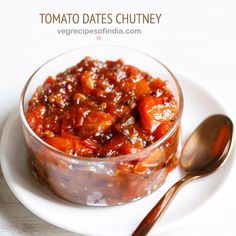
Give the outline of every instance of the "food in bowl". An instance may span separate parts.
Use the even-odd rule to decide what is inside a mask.
[[[133,66],[124,64],[122,60],[104,62],[87,57],[76,65],[69,68],[55,77],[49,76],[46,80],[43,85],[39,87],[29,101],[26,116],[29,125],[38,136],[50,145],[73,156],[96,157],[102,158],[135,153],[152,144],[162,137],[170,128],[175,120],[178,110],[177,104],[175,98],[171,92],[166,86],[166,82],[158,78],[154,78],[150,75]]]
[[[181,112],[180,102],[168,87],[168,82],[152,76],[138,68],[124,63],[121,59],[101,61],[90,57],[86,57],[77,64],[54,76],[49,76],[34,92],[26,103],[22,113],[23,127],[29,154],[29,158],[33,174],[41,182],[45,184],[57,195],[72,202],[84,205],[106,206],[126,203],[147,195],[157,189],[165,180],[167,175],[178,163],[180,144],[180,130],[178,122]]]

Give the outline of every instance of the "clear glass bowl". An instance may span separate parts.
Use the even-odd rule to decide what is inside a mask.
[[[73,50],[60,55],[48,61],[35,71],[26,84],[23,90],[21,98],[21,117],[23,129],[29,156],[29,160],[33,175],[42,183],[47,185],[56,195],[64,199],[81,205],[98,206],[107,206],[127,203],[136,200],[149,194],[156,190],[165,180],[168,174],[178,163],[180,151],[181,140],[180,123],[183,107],[183,98],[181,89],[175,77],[167,67],[154,58],[144,53],[131,49],[119,47],[107,46],[94,46]],[[70,156],[56,149],[45,142],[36,135],[27,122],[25,115],[28,102],[38,86],[42,84],[49,75],[55,75],[77,63],[86,56],[103,60],[116,60],[120,58],[124,60],[126,64],[129,64],[149,73],[154,77],[159,77],[163,80],[168,81],[168,86],[176,98],[178,105],[178,115],[173,125],[170,129],[161,139],[137,153],[109,158],[90,158]]]

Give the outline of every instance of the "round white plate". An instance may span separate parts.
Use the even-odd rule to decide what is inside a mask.
[[[166,190],[182,175],[178,168],[172,172],[163,186],[154,193],[149,196],[135,202],[120,206],[108,207],[85,207],[70,203],[55,196],[48,190],[37,182],[31,174],[26,161],[26,151],[20,125],[19,113],[14,111],[9,118],[4,130],[1,143],[1,164],[4,176],[9,186],[18,199],[31,211],[38,216],[48,222],[64,229],[85,235],[108,236],[122,235],[123,236],[130,235],[142,219],[161,197]],[[152,230],[151,235],[165,231],[179,223],[188,219],[191,213],[200,208],[216,191],[223,184],[229,173],[232,164],[230,159],[222,168],[210,176],[194,181],[183,188],[183,189],[176,197],[160,223]],[[195,82],[189,80],[182,76],[178,76],[184,94],[185,104],[182,124],[183,140],[187,137],[205,117],[215,113],[227,113],[225,108],[214,95]]]

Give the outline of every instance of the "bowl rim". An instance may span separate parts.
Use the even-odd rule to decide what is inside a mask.
[[[129,161],[138,158],[140,154],[144,154],[152,149],[154,149],[159,146],[167,140],[174,132],[180,123],[181,119],[183,113],[184,101],[182,90],[180,85],[177,79],[173,73],[161,62],[154,57],[149,54],[133,48],[115,45],[90,45],[88,46],[80,47],[69,50],[59,54],[48,60],[35,70],[35,71],[29,78],[24,86],[20,96],[20,114],[21,120],[23,125],[32,137],[33,137],[40,143],[47,148],[59,155],[61,159],[74,163],[83,161],[96,162],[104,162],[125,161]],[[141,54],[148,57],[152,59],[162,66],[170,75],[174,82],[177,89],[178,94],[179,98],[179,107],[177,117],[171,127],[165,135],[152,144],[135,153],[105,158],[97,157],[90,157],[76,156],[68,154],[48,144],[35,133],[27,122],[24,109],[25,100],[25,96],[28,88],[35,75],[45,66],[49,63],[58,58],[73,52],[85,49],[87,48],[112,48],[128,50],[134,52]]]

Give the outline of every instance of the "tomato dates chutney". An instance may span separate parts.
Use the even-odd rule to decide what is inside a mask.
[[[96,157],[108,157],[135,153],[155,142],[163,136],[169,129],[175,120],[177,113],[177,107],[175,98],[167,88],[165,82],[158,78],[154,79],[148,74],[132,66],[124,64],[122,60],[101,62],[87,57],[76,65],[59,74],[54,78],[49,76],[44,84],[37,89],[30,101],[26,115],[29,125],[39,137],[52,146],[62,151],[75,156]]]
[[[54,76],[49,76],[42,85],[38,87],[29,101],[25,114],[28,124],[38,137],[50,145],[75,159],[81,160],[84,158],[99,159],[104,162],[88,164],[89,167],[75,168],[59,158],[53,157],[52,148],[48,154],[44,149],[30,147],[31,159],[33,172],[40,181],[46,183],[58,195],[72,202],[89,205],[113,205],[128,202],[150,193],[161,184],[171,169],[177,164],[178,160],[179,128],[177,128],[161,146],[135,159],[125,160],[126,154],[137,154],[143,149],[153,144],[169,131],[178,116],[178,103],[174,95],[167,87],[168,81],[153,77],[148,73],[130,65],[125,64],[120,58],[116,61],[107,60],[106,62],[86,57],[77,64]],[[105,161],[117,156],[122,159],[111,167],[112,173],[100,170]],[[91,169],[94,164],[95,168]]]

